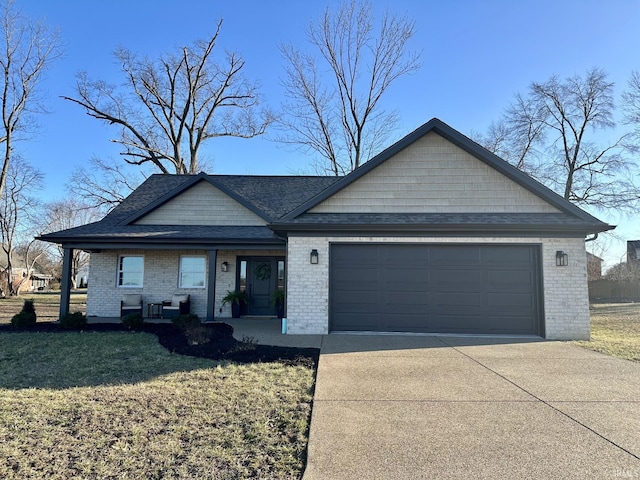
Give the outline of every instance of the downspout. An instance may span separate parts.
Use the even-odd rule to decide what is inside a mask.
[[[598,233],[593,234],[593,237],[589,238],[587,238],[585,239],[585,243],[593,241],[597,239],[598,237]]]

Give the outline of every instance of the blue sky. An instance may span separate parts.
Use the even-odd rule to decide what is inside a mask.
[[[418,73],[403,78],[393,85],[384,100],[384,108],[397,110],[401,122],[394,141],[436,116],[463,133],[484,132],[491,121],[497,118],[516,92],[524,92],[531,81],[544,81],[554,74],[564,77],[583,73],[594,65],[605,69],[616,84],[617,95],[623,90],[632,70],[640,70],[640,27],[640,2],[633,0],[595,1],[587,0],[485,1],[374,0],[375,12],[389,11],[415,19],[416,34],[409,47],[422,53],[423,66]],[[50,26],[59,28],[66,54],[49,72],[44,85],[51,114],[39,118],[40,131],[28,141],[16,146],[45,176],[44,200],[61,198],[73,168],[94,156],[117,158],[119,149],[108,141],[116,132],[84,113],[80,107],[59,98],[63,95],[73,96],[76,71],[87,71],[91,77],[114,82],[122,81],[112,53],[120,44],[142,55],[154,56],[211,35],[219,18],[225,19],[218,48],[238,51],[246,61],[246,75],[260,82],[266,102],[277,109],[282,99],[283,62],[277,46],[282,41],[305,47],[305,28],[324,11],[327,2],[282,0],[265,1],[171,0],[17,0],[30,17],[44,18]],[[300,170],[308,164],[303,155],[287,150],[267,137],[248,140],[231,139],[211,140],[203,154],[213,165],[213,174],[286,174]],[[640,238],[640,216],[621,217],[612,212],[593,212],[606,221],[619,225],[618,233],[626,238]],[[618,262],[625,249],[621,242],[613,242],[605,254],[608,263]]]

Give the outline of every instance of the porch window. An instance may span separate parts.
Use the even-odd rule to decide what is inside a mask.
[[[118,286],[128,288],[139,288],[143,286],[144,266],[144,257],[139,255],[123,255],[119,257],[118,270]]]
[[[282,260],[278,260],[278,281],[277,286],[280,291],[284,291],[285,275],[285,262]]]
[[[247,261],[245,260],[241,260],[240,262],[239,277],[239,288],[240,292],[244,292],[246,291],[247,283]]]
[[[179,288],[205,288],[206,266],[206,260],[204,256],[182,256],[180,259]]]

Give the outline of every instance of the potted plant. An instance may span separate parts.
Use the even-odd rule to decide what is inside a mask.
[[[285,294],[283,290],[278,289],[273,293],[271,300],[271,304],[276,306],[276,314],[278,318],[282,319],[284,316],[285,298]]]
[[[232,318],[240,318],[240,303],[248,304],[248,299],[245,292],[235,291],[228,291],[226,296],[222,300],[222,306],[226,305],[227,303],[231,304]]]

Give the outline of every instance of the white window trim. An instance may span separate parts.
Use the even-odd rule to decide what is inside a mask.
[[[145,268],[144,267],[145,259],[144,255],[136,254],[122,254],[118,256],[116,279],[116,284],[117,288],[130,289],[138,289],[143,288],[144,284],[144,272]],[[142,258],[143,263],[142,270],[142,281],[141,285],[132,286],[130,285],[120,285],[120,279],[122,271],[121,268],[121,262],[123,257],[137,257]]]
[[[204,255],[181,255],[179,260],[178,277],[178,288],[187,290],[188,289],[207,289],[207,257]],[[184,286],[181,284],[182,274],[182,262],[183,258],[199,258],[204,260],[204,269],[203,273],[204,277],[202,286]]]

